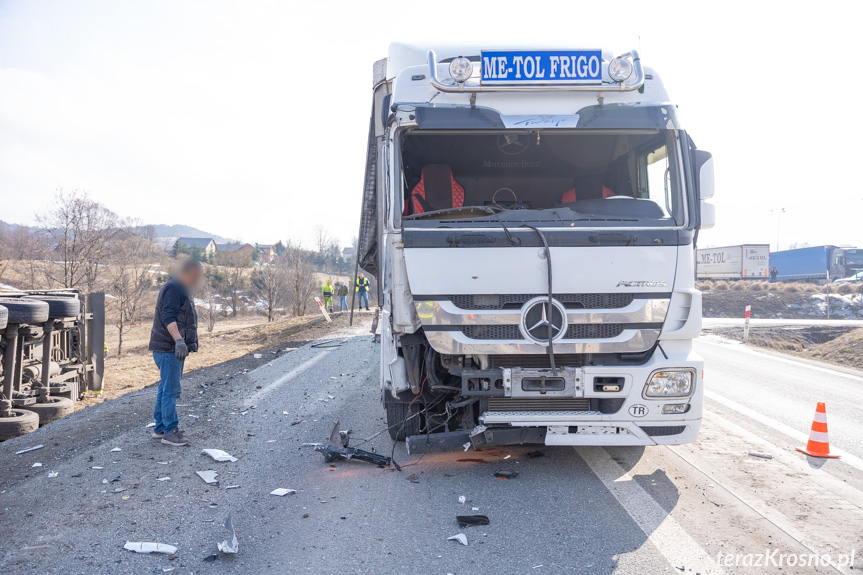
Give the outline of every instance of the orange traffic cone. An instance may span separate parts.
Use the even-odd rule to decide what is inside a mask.
[[[818,402],[813,422],[811,428],[809,441],[805,449],[801,448],[797,448],[798,451],[810,456],[822,458],[839,458],[840,455],[830,455],[825,403]]]

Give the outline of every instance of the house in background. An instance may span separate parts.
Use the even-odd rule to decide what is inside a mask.
[[[276,250],[275,245],[263,244],[257,244],[257,248],[259,252],[259,263],[267,265],[272,264],[276,258]]]
[[[176,242],[177,253],[185,253],[196,257],[199,253],[204,260],[212,257],[216,252],[216,244],[212,238],[201,238],[179,237]]]
[[[241,254],[250,258],[252,257],[256,250],[255,246],[246,243],[232,242],[234,243],[214,244],[216,250],[220,253],[232,253]]]

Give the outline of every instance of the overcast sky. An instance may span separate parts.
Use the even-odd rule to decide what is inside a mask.
[[[499,47],[511,39],[624,50],[640,46],[643,63],[659,71],[689,133],[715,157],[718,225],[702,235],[701,246],[777,241],[777,217],[768,210],[785,207],[779,235],[783,249],[793,242],[863,245],[863,188],[858,181],[862,132],[859,3],[809,2],[804,10],[785,2],[590,2],[375,2],[363,2],[155,1],[82,1],[0,0],[0,220],[30,224],[59,188],[84,191],[122,216],[138,217],[148,223],[181,223],[249,242],[268,243],[291,237],[311,242],[316,226],[323,226],[346,245],[357,232],[368,121],[372,62],[386,56],[388,43],[396,40],[431,44],[489,40]]]

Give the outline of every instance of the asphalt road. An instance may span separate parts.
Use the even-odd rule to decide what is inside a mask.
[[[250,357],[193,373],[186,380],[179,411],[193,448],[167,448],[147,436],[152,389],[79,412],[25,437],[0,444],[0,567],[3,573],[189,573],[540,574],[855,573],[847,567],[744,566],[746,553],[837,554],[863,549],[863,474],[853,464],[860,451],[859,407],[850,402],[862,381],[781,358],[753,356],[741,347],[707,341],[697,344],[708,360],[708,408],[698,443],[685,446],[624,449],[520,447],[408,457],[400,443],[393,452],[403,471],[353,461],[330,464],[303,443],[324,441],[336,419],[352,430],[356,443],[384,429],[377,385],[377,347],[363,327],[340,338],[337,347],[306,347],[256,360]],[[816,400],[827,400],[831,437],[851,457],[814,469],[793,448],[808,429]],[[229,514],[237,531],[240,553],[205,562],[228,533],[219,526]],[[122,548],[126,541],[150,541],[178,546],[175,557],[135,554]],[[458,528],[455,516],[480,513],[490,518],[489,526]],[[218,464],[200,453],[201,448],[221,448],[239,459]],[[388,455],[394,446],[384,432],[362,446]],[[194,472],[216,470],[220,485],[206,485]],[[281,498],[268,494],[278,487],[298,490]],[[493,473],[507,469],[520,475],[501,481]],[[460,532],[466,535],[468,546],[446,539]],[[38,444],[46,447],[18,456],[14,451]],[[749,451],[770,453],[773,459],[750,457]]]

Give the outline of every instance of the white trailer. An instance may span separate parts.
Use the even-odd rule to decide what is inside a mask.
[[[728,280],[747,279],[763,280],[769,278],[770,248],[765,244],[749,244],[721,247],[697,249],[696,271],[698,279]]]
[[[522,49],[509,46],[423,48],[393,43],[387,59],[376,63],[358,253],[359,266],[378,278],[381,334],[381,393],[392,438],[407,441],[409,451],[527,443],[554,445],[646,445],[687,443],[696,439],[701,420],[703,363],[691,345],[701,330],[701,293],[693,287],[696,231],[713,226],[713,166],[710,154],[697,148],[682,127],[657,72],[643,67],[638,53],[564,48]]]

